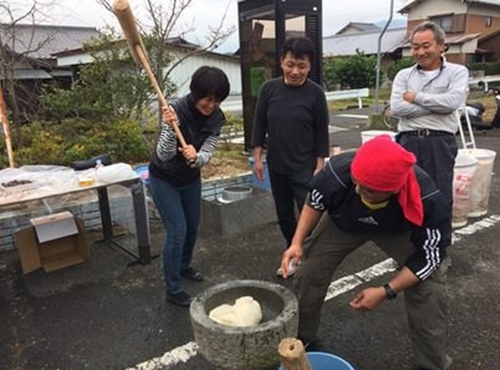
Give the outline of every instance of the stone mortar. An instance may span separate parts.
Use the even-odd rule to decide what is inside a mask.
[[[221,369],[230,370],[260,370],[275,369],[279,367],[278,345],[283,338],[290,337],[296,337],[298,329],[298,303],[294,294],[288,289],[280,285],[263,281],[249,280],[238,280],[220,284],[210,288],[195,297],[190,308],[191,321],[195,339],[201,353],[211,362]],[[222,304],[234,304],[235,299],[249,294],[260,303],[263,315],[263,319],[259,325],[250,327],[235,327],[218,324],[208,317],[209,312],[214,308]]]

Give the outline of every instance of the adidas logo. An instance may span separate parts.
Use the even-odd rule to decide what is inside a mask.
[[[371,215],[370,217],[360,218],[357,220],[360,222],[373,225],[378,225],[378,223]]]

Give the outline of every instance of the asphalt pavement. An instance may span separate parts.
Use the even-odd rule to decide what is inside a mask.
[[[155,258],[150,265],[130,265],[131,257],[108,243],[94,243],[92,260],[83,264],[47,274],[38,271],[23,277],[16,251],[0,254],[0,369],[11,370],[109,370],[141,369],[156,370],[216,370],[199,352],[193,338],[188,310],[165,303],[160,258]],[[470,219],[467,227],[454,231],[455,242],[449,249],[453,264],[449,272],[449,352],[454,361],[451,370],[498,370],[500,361],[500,304],[500,251],[497,240],[500,230],[500,165],[498,159],[495,165],[488,214],[482,218]],[[381,267],[388,258],[372,244],[357,251],[344,262],[335,276],[331,294],[323,309],[321,331],[324,349],[345,359],[357,370],[413,370],[411,344],[409,340],[403,299],[383,303],[376,311],[361,314],[349,308],[348,302],[363,287],[382,283],[388,280],[392,272]],[[291,282],[274,276],[280,261],[283,243],[277,224],[273,223],[232,236],[203,234],[196,247],[194,265],[207,277],[203,283],[184,281],[187,290],[194,295],[218,283],[240,279],[258,279],[291,286]],[[342,149],[353,149],[361,144],[360,132],[366,121],[367,110],[355,110],[348,113],[359,118],[332,116],[331,144],[340,145]],[[496,130],[476,134],[477,147],[500,151],[500,131]],[[157,221],[151,221],[152,253],[158,255],[163,241],[163,229]],[[120,241],[133,249],[135,238],[126,236]],[[101,236],[97,233],[89,233],[89,240],[95,241]]]

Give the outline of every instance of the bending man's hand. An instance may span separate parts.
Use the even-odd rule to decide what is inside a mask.
[[[386,293],[384,287],[372,287],[363,290],[350,302],[350,306],[355,309],[359,311],[370,311],[378,307],[381,302],[386,298]]]
[[[289,269],[288,269],[290,261],[293,261],[296,266],[302,258],[303,251],[302,253],[302,246],[299,244],[294,244],[292,243],[288,249],[284,252],[282,257],[281,268],[283,272],[282,277],[286,279],[288,277]]]

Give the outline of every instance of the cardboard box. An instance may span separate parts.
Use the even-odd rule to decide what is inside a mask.
[[[64,237],[78,234],[77,226],[73,215],[68,211],[31,219],[30,222],[35,228],[37,238],[39,243],[44,243],[52,240],[59,239]]]
[[[86,240],[85,233],[84,224],[82,220],[74,217],[68,212],[52,215],[37,219],[31,220],[34,225],[21,230],[15,233],[14,236],[19,252],[23,274],[27,274],[42,267],[46,273],[81,263],[90,258],[90,250]]]

